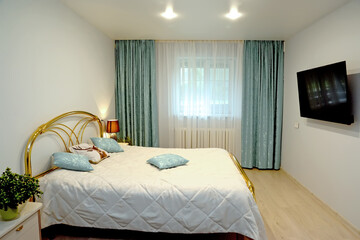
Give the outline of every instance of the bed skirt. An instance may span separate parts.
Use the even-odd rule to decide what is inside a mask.
[[[211,240],[252,240],[252,239],[237,233],[215,233],[211,234],[207,233],[201,234],[185,234],[163,233],[156,233],[144,232],[125,230],[103,229],[82,227],[77,227],[61,224],[57,224],[48,227],[41,230],[43,240],[49,240],[53,239],[57,240],[68,239],[79,239],[90,238],[93,240],[100,240],[106,238],[106,239],[139,240],[149,239],[166,240],[170,239],[175,240],[181,240],[185,239],[190,240],[204,240],[202,239]]]

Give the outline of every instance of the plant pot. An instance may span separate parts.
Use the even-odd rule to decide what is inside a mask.
[[[2,220],[7,221],[9,221],[15,219],[19,216],[18,208],[14,209],[8,207],[8,209],[7,210],[1,209],[0,210],[0,214],[2,218]]]
[[[8,209],[6,211],[2,209],[0,209],[0,212],[1,220],[6,221],[14,220],[15,219],[19,217],[21,211],[24,207],[27,204],[28,200],[27,201],[23,203],[18,205],[16,209],[10,208],[8,206]]]

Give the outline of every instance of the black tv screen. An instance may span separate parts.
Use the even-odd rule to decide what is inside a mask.
[[[311,118],[345,124],[349,125],[355,121],[352,112],[352,107],[350,95],[348,89],[346,61],[336,63],[299,72],[297,74],[299,96],[300,112],[301,117]]]

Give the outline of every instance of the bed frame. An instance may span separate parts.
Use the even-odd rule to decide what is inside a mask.
[[[104,130],[103,124],[99,117],[91,113],[83,111],[72,111],[60,115],[41,125],[33,132],[28,140],[25,150],[24,158],[25,164],[25,173],[32,176],[32,170],[31,157],[33,145],[35,141],[39,136],[43,134],[50,133],[57,135],[61,140],[64,146],[65,151],[69,151],[69,147],[73,145],[82,143],[83,137],[85,130],[90,123],[93,123],[98,129],[99,136],[103,136]],[[245,181],[248,188],[252,194],[255,200],[255,190],[253,184],[247,176],[240,164],[237,160],[235,156],[229,153],[230,157]],[[242,235],[237,234],[229,234],[227,239],[250,239]],[[35,178],[39,178],[58,168],[54,167],[34,176]],[[66,124],[67,120],[74,120],[76,119],[74,127],[70,127]]]
[[[69,152],[69,147],[78,144],[82,143],[84,133],[86,128],[90,123],[94,123],[98,126],[98,130],[99,136],[103,136],[103,126],[100,118],[95,115],[88,112],[82,111],[72,111],[60,115],[41,125],[32,133],[26,145],[24,157],[25,167],[25,173],[32,176],[32,170],[31,157],[33,145],[35,141],[40,135],[48,133],[56,134],[62,141],[65,151]],[[33,177],[38,178],[45,175],[50,172],[56,169],[58,167],[53,167]],[[70,120],[72,119],[78,121],[72,128],[67,125],[65,120]]]
[[[87,126],[91,123],[97,124],[98,128],[99,136],[103,136],[103,125],[99,117],[91,113],[83,111],[72,111],[60,115],[41,125],[33,132],[28,141],[26,147],[24,156],[25,166],[25,173],[32,176],[32,171],[31,156],[33,145],[38,136],[47,133],[51,133],[55,134],[62,140],[65,150],[65,151],[69,151],[69,147],[73,145],[82,143],[84,133]],[[255,200],[255,190],[254,186],[233,154],[229,153],[229,154],[235,165],[244,179]],[[66,125],[64,120],[68,120],[74,117],[77,119],[77,122],[73,128]],[[53,167],[35,176],[35,178],[39,178],[56,169],[56,167]]]

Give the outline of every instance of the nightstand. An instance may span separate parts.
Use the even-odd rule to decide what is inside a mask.
[[[41,227],[40,220],[40,210],[42,206],[42,203],[32,202],[28,202],[24,207],[20,213],[19,218],[9,221],[4,221],[0,220],[0,240],[27,240],[29,239],[34,240],[41,240],[40,225]]]

